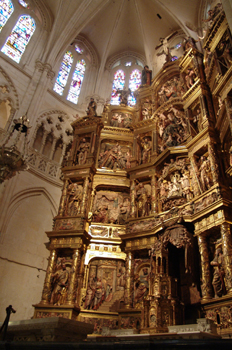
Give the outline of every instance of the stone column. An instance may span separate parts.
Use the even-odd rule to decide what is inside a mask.
[[[63,160],[66,150],[67,146],[64,142],[63,144],[61,157],[59,163],[61,166],[63,161]]]
[[[55,262],[57,258],[57,254],[56,250],[51,250],[48,262],[48,265],[45,278],[44,285],[43,289],[42,296],[41,304],[49,304],[49,296],[51,289],[51,283],[52,275],[54,271],[54,268]]]
[[[84,214],[86,212],[87,196],[88,187],[89,181],[87,177],[86,177],[84,182],[83,189],[83,195],[81,209],[81,214]]]
[[[49,132],[45,131],[44,132],[41,144],[41,146],[39,151],[42,155],[44,148],[45,144],[48,133]]]
[[[226,222],[221,225],[221,226],[222,248],[224,260],[225,280],[226,288],[228,292],[232,292],[232,240],[231,235],[230,224]]]
[[[135,180],[132,180],[131,183],[130,189],[131,205],[131,217],[134,218],[136,217],[135,206],[135,197],[136,193],[135,188]]]
[[[57,140],[57,138],[53,137],[53,140],[51,149],[49,157],[50,160],[52,160],[54,153]]]
[[[125,308],[131,308],[132,306],[132,278],[133,274],[132,267],[132,261],[133,257],[132,252],[128,252],[127,254],[126,263],[126,277],[125,292],[124,290],[125,296]]]
[[[208,145],[208,151],[210,163],[211,171],[212,175],[213,183],[214,184],[218,183],[218,166],[216,160],[216,156],[213,144],[211,140]]]
[[[70,282],[68,287],[67,298],[67,304],[70,304],[68,305],[74,304],[75,300],[75,291],[77,287],[77,283],[78,265],[80,257],[80,251],[81,250],[77,249],[75,251],[74,249],[73,257],[71,273]]]
[[[69,184],[69,182],[67,178],[64,182],[63,186],[62,195],[60,201],[59,209],[58,214],[58,216],[63,216],[64,214],[66,201],[67,199],[67,191]]]
[[[209,255],[206,238],[202,235],[200,235],[196,238],[198,238],[198,243],[201,260],[201,267],[202,271],[201,275],[202,279],[202,283],[201,287],[202,293],[202,299],[205,300],[211,299],[213,294],[212,292],[212,288],[210,272],[210,266]]]
[[[153,214],[157,212],[157,180],[156,175],[152,175],[151,184],[151,197],[152,201],[151,202],[151,209]]]

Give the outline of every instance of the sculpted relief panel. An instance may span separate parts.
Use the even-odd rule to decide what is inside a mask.
[[[132,152],[131,151],[131,147],[128,146],[128,143],[126,144],[113,143],[112,141],[106,142],[108,141],[104,141],[103,143],[102,141],[98,162],[98,167],[101,168],[107,168],[115,170],[119,169],[123,170],[131,167],[130,161]]]
[[[129,216],[130,210],[130,198],[129,194],[111,191],[102,191],[97,192],[94,203],[93,212],[93,222],[102,223],[120,224],[124,224]]]

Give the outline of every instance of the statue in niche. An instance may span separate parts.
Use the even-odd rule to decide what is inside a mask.
[[[225,273],[224,270],[224,257],[222,252],[221,243],[221,242],[218,244],[216,244],[215,254],[214,258],[211,262],[210,264],[213,266],[214,270],[212,284],[214,289],[215,297],[220,297],[224,294],[225,295],[226,294],[226,290],[224,280]]]
[[[71,183],[68,187],[68,192],[67,196],[68,198],[66,206],[65,215],[68,216],[75,216],[80,213],[81,205],[83,194],[83,188],[82,186],[77,184],[78,183]]]
[[[187,88],[189,89],[194,85],[196,77],[196,75],[193,69],[191,68],[192,69],[188,69],[185,78]]]
[[[52,282],[52,291],[51,295],[50,304],[56,305],[60,305],[64,303],[64,299],[65,299],[64,295],[66,294],[67,290],[69,276],[69,272],[66,267],[65,263],[65,259],[62,259],[61,262],[60,266],[58,266],[57,271],[51,275],[53,279]]]
[[[148,98],[143,102],[142,106],[142,110],[141,115],[142,113],[142,118],[143,120],[147,120],[151,118],[152,112],[152,105],[151,101]]]
[[[150,86],[151,85],[152,75],[152,71],[150,70],[149,69],[148,65],[145,65],[143,70],[142,71],[142,85],[146,85]]]
[[[150,185],[148,185],[145,187],[143,183],[139,183],[136,188],[136,197],[137,205],[138,217],[148,216],[150,212],[151,208],[150,198],[150,194],[148,191],[147,186],[150,187]],[[150,191],[151,193],[151,190]]]
[[[96,117],[97,115],[96,111],[97,107],[97,103],[94,100],[94,98],[91,98],[87,109],[87,115],[90,117]]]
[[[202,119],[202,114],[200,108],[197,108],[197,109],[193,117],[193,123],[194,127],[197,132],[200,130],[200,126]]]
[[[208,158],[204,156],[202,156],[201,159],[201,164],[199,168],[200,176],[200,181],[202,186],[202,190],[204,191],[208,190],[211,186],[211,181],[210,177],[211,175],[210,162]]]
[[[77,160],[79,165],[85,164],[86,162],[87,155],[90,147],[90,143],[86,141],[86,138],[83,138],[80,142],[80,143],[77,150]]]
[[[144,297],[146,297],[149,291],[149,280],[150,276],[149,272],[148,267],[143,267],[141,275],[140,273],[135,275],[134,280],[135,285],[134,296],[134,306],[136,306],[136,304],[144,299]]]
[[[141,154],[140,164],[144,164],[148,162],[150,162],[150,158],[152,145],[151,142],[148,137],[141,138],[138,134],[137,138],[138,142],[142,149]]]

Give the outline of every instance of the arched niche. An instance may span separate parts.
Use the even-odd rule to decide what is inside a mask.
[[[43,139],[44,131],[43,125],[41,125],[38,129],[36,135],[33,146],[33,148],[37,150],[38,152],[41,148],[42,140]]]
[[[56,162],[60,162],[61,157],[62,155],[63,143],[62,139],[58,139],[60,140],[57,140],[56,144],[55,149],[52,160],[54,160]]]
[[[50,132],[47,136],[44,147],[43,151],[43,155],[49,158],[49,155],[50,157],[53,141],[53,134],[51,133]]]

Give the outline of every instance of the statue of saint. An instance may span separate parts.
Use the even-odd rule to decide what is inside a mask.
[[[50,304],[56,305],[60,305],[61,303],[61,297],[64,293],[66,290],[68,281],[69,273],[66,268],[65,262],[63,260],[61,263],[61,270],[59,267],[58,269],[53,275],[52,273],[53,281],[53,287],[51,297]]]
[[[151,148],[151,142],[146,136],[144,139],[140,139],[139,135],[137,138],[139,143],[142,148],[141,164],[143,164],[149,162],[150,162]]]
[[[87,115],[90,117],[96,117],[97,115],[96,111],[97,107],[97,105],[95,101],[94,102],[94,98],[91,98],[87,109]]]
[[[145,65],[143,70],[142,71],[142,85],[149,85],[149,86],[151,85],[152,75],[152,71],[150,70],[149,69],[148,65]]]
[[[90,145],[90,143],[85,140],[87,139],[83,138],[79,145],[77,153],[79,154],[77,156],[78,160],[78,164],[85,164],[86,162],[87,155]]]
[[[215,256],[213,260],[212,260],[210,264],[214,267],[214,270],[212,284],[214,289],[215,295],[215,297],[220,297],[224,294],[226,294],[224,279],[225,272],[224,271],[224,259],[221,246],[217,246],[215,252]]]

